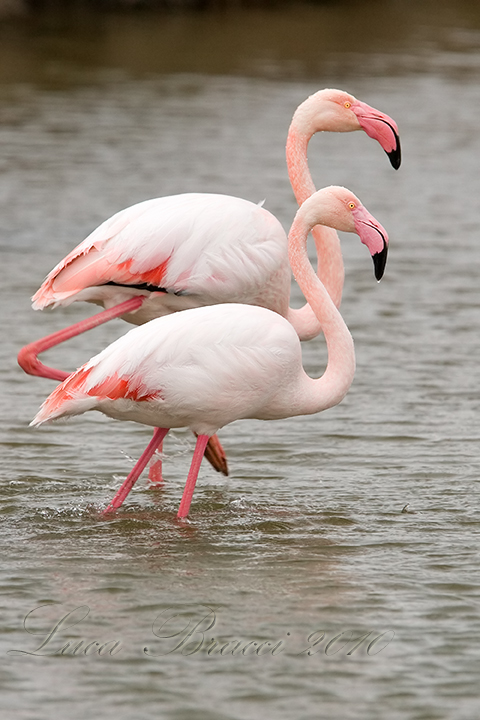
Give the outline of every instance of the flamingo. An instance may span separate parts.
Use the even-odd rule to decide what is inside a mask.
[[[52,270],[32,299],[34,310],[66,305],[82,300],[102,305],[107,309],[94,316],[25,346],[18,355],[18,363],[28,373],[58,380],[67,378],[69,373],[44,366],[36,356],[61,342],[119,316],[137,325],[159,316],[193,307],[228,302],[236,302],[264,306],[286,317],[304,340],[314,337],[322,330],[308,304],[299,309],[289,308],[290,276],[287,255],[287,238],[279,222],[263,208],[230,196],[193,193],[153,199],[128,207],[103,223]],[[287,164],[292,187],[299,205],[316,190],[306,162],[309,139],[318,131],[348,132],[362,129],[381,144],[395,170],[399,167],[401,159],[397,125],[390,117],[343,91],[326,89],[313,94],[296,109],[289,131],[287,142]],[[344,275],[339,238],[334,229],[318,226],[313,232],[319,259],[319,276],[336,304],[340,305]],[[207,457],[217,469],[228,474],[225,454],[217,438],[211,438]],[[376,278],[381,279],[386,258],[380,253],[374,257]],[[160,471],[151,467],[151,479],[162,477]]]
[[[195,308],[155,319],[130,331],[93,358],[60,384],[44,402],[31,424],[37,426],[53,419],[81,414],[90,410],[98,410],[113,418],[139,422],[156,428],[152,440],[104,512],[120,507],[152,455],[170,428],[189,427],[198,437],[178,513],[181,519],[188,515],[201,461],[208,441],[221,427],[238,419],[252,418],[270,420],[317,413],[341,402],[353,381],[355,366],[353,339],[337,308],[309,262],[306,247],[308,234],[316,224],[356,233],[374,256],[383,253],[388,243],[387,233],[352,192],[335,186],[318,191],[305,201],[297,212],[289,234],[289,259],[295,277],[323,329],[328,349],[328,363],[320,379],[311,379],[303,370],[300,340],[293,326],[279,314],[263,307],[244,304],[222,304]]]

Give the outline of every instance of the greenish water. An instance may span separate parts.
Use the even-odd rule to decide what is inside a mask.
[[[368,47],[358,39],[345,50],[339,31],[326,43],[283,42],[292,14],[275,14],[264,56],[255,42],[249,55],[244,26],[262,28],[255,13],[229,15],[208,23],[204,16],[170,16],[167,22],[185,26],[211,28],[197,62],[196,45],[170,42],[153,62],[155,38],[165,30],[148,16],[102,18],[96,30],[104,45],[82,42],[92,21],[51,28],[13,25],[1,30],[0,58],[10,57],[9,73],[0,75],[0,241],[2,272],[2,343],[0,347],[1,611],[2,703],[11,718],[34,720],[60,717],[149,718],[229,720],[251,718],[373,720],[469,720],[478,717],[480,566],[478,557],[479,305],[478,287],[480,40],[474,4],[441,5],[433,21],[419,8],[410,32],[387,33],[384,15],[365,25],[372,33]],[[177,432],[166,442],[165,487],[153,491],[141,480],[120,512],[106,520],[101,513],[150,438],[150,430],[92,415],[35,431],[27,425],[54,382],[25,376],[14,360],[20,346],[93,312],[81,305],[50,313],[33,313],[28,300],[50,268],[95,226],[118,209],[148,197],[194,190],[230,193],[266,203],[288,229],[295,207],[283,162],[286,133],[294,108],[311,92],[326,86],[340,87],[393,116],[400,126],[405,160],[396,174],[379,148],[361,133],[315,137],[309,159],[317,186],[340,183],[354,190],[390,233],[391,250],[385,279],[375,284],[369,255],[352,237],[344,237],[346,280],[342,313],[355,338],[358,373],[343,404],[321,415],[272,423],[240,422],[220,431],[232,472],[227,480],[203,466],[188,523],[174,519],[193,448],[189,434]],[[47,354],[46,362],[72,369],[127,329],[116,321]],[[313,35],[313,21],[344,28],[343,7],[310,8],[296,18]],[[305,368],[318,373],[326,356],[320,339],[304,346]],[[354,6],[349,19],[361,18]]]

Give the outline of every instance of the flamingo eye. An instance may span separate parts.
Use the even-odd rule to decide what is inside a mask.
[[[346,101],[344,102],[344,106],[346,109],[350,109],[351,107],[351,103],[350,101]]]
[[[349,209],[354,210],[356,206],[354,202],[352,201],[348,203],[348,205]]]

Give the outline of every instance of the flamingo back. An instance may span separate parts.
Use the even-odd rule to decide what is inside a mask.
[[[174,305],[166,311],[192,306],[231,302],[265,305],[285,316],[288,305],[290,275],[287,258],[287,237],[279,221],[270,213],[258,205],[242,199],[224,195],[191,193],[148,200],[121,211],[101,225],[54,268],[32,299],[34,310],[50,306],[67,305],[79,299],[106,303],[109,292],[118,302],[131,296],[132,292],[190,298],[185,302],[165,299]]]

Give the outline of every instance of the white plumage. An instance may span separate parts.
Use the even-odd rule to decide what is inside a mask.
[[[138,312],[129,318],[138,325],[154,317],[190,307],[226,302],[235,297],[241,303],[266,305],[285,316],[287,312],[290,282],[290,270],[287,257],[287,238],[283,227],[273,215],[258,205],[243,199],[219,194],[190,193],[148,200],[121,211],[101,225],[53,269],[34,298],[33,308],[41,309],[49,305],[67,305],[77,300],[86,300],[112,306],[140,292],[149,298]],[[150,289],[138,289],[138,285],[148,285]]]

